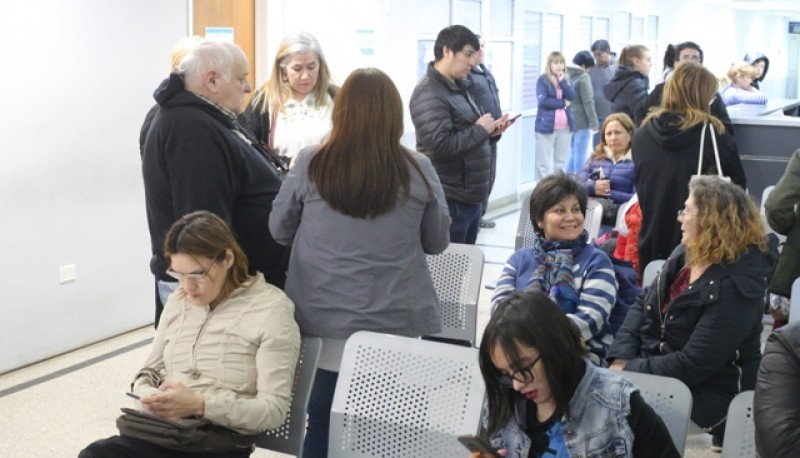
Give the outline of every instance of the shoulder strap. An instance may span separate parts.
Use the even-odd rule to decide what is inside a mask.
[[[711,131],[711,137],[714,153],[717,172],[718,176],[724,177],[721,165],[714,127],[713,124],[708,123],[704,123],[702,128],[700,142],[698,164],[697,175],[702,175],[703,173],[702,167],[704,152],[704,146],[706,127]]]

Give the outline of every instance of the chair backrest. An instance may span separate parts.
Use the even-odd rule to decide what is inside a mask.
[[[591,241],[598,237],[601,227],[603,212],[602,204],[598,201],[590,198],[587,203],[586,211],[584,217],[584,226],[588,233],[588,240]]]
[[[739,393],[730,403],[727,416],[725,428],[725,437],[722,454],[722,458],[732,458],[736,457],[749,458],[757,456],[755,441],[755,428],[753,410],[754,391],[750,390]]]
[[[766,217],[765,204],[766,200],[774,189],[776,185],[771,185],[764,188],[762,193],[760,203],[760,215],[766,232],[769,233],[774,232],[768,222]]]
[[[478,246],[451,243],[443,253],[436,255],[427,255],[427,261],[429,269],[440,305],[440,314],[442,322],[442,331],[432,337],[451,339],[474,343],[476,338],[477,310],[485,258],[483,251]]]
[[[796,321],[800,321],[800,277],[792,283],[790,302],[789,321],[791,323]]]
[[[530,202],[531,196],[529,193],[524,199],[521,206],[515,241],[515,251],[523,248],[532,246],[535,234],[530,218]]]
[[[657,276],[665,263],[665,260],[659,259],[655,259],[646,265],[642,277],[642,287],[648,287]]]
[[[292,391],[290,409],[284,422],[280,427],[265,432],[256,443],[257,447],[295,456],[302,456],[302,452],[306,425],[305,417],[314,381],[323,341],[318,337],[303,336],[299,357],[296,367]]]
[[[515,241],[515,251],[523,248],[532,246],[534,238],[534,230],[530,218],[530,194],[523,201],[520,212]],[[588,239],[591,241],[598,237],[601,227],[603,209],[601,203],[595,200],[589,198],[587,205],[584,221],[584,226],[588,233]]]
[[[411,458],[426,457],[463,457],[468,453],[457,440],[458,435],[478,433],[485,390],[478,363],[478,350],[436,342],[362,331],[354,334],[347,341],[342,360],[331,411],[328,458],[375,457]]]
[[[678,451],[683,456],[692,407],[692,396],[688,387],[678,379],[642,373],[623,371],[622,375],[630,380],[640,391],[643,398],[663,420]]]

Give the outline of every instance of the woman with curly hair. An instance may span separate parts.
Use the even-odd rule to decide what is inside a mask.
[[[632,306],[607,355],[612,369],[633,371],[677,378],[690,387],[693,399],[691,419],[713,436],[713,445],[721,447],[729,402],[742,390],[753,390],[761,357],[760,340],[766,283],[770,268],[765,255],[766,245],[764,229],[757,206],[741,188],[715,176],[697,176],[691,179],[684,209],[678,212],[682,235],[681,243],[672,253],[660,274]]]

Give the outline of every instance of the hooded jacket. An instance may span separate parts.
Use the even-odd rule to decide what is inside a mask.
[[[433,63],[429,63],[426,74],[418,83],[412,94],[409,106],[412,119],[416,132],[417,150],[427,155],[430,159],[439,177],[447,200],[468,204],[480,204],[484,202],[490,190],[491,155],[490,138],[488,132],[475,122],[482,114],[468,92],[468,88],[472,83],[467,79],[456,81],[451,81],[434,68]]]
[[[785,297],[790,297],[792,284],[800,275],[800,226],[798,219],[797,205],[800,201],[800,149],[797,149],[792,155],[782,177],[776,185],[764,204],[765,215],[771,228],[780,234],[787,236],[783,249],[770,282],[770,291]]]
[[[288,251],[274,241],[268,229],[268,220],[274,198],[278,194],[282,181],[269,161],[236,132],[240,129],[235,120],[210,103],[186,90],[182,78],[177,74],[171,74],[153,94],[159,106],[146,137],[142,162],[147,214],[152,248],[151,271],[159,280],[175,281],[165,274],[167,263],[163,255],[163,244],[166,233],[175,220],[190,212],[203,209],[215,213],[228,223],[248,258],[251,273],[262,272],[268,282],[283,288]]]
[[[744,60],[752,65],[755,65],[757,61],[763,61],[765,65],[764,70],[762,74],[758,79],[754,79],[751,83],[752,86],[760,90],[760,84],[765,78],[769,68],[769,60],[767,56],[760,52],[756,52],[754,53],[749,53],[744,56]]]
[[[800,383],[800,323],[795,322],[781,328],[770,335],[766,344],[763,358],[758,373],[754,397],[754,415],[756,431],[755,438],[758,456],[773,458],[795,458],[800,447],[800,392],[797,388]]]
[[[666,83],[659,83],[654,87],[652,92],[638,105],[634,113],[635,117],[633,118],[635,126],[639,127],[646,116],[651,108],[660,106],[662,101],[664,89]],[[710,110],[711,114],[719,119],[725,126],[725,132],[733,137],[734,133],[734,127],[727,110],[726,105],[718,94],[714,99],[710,106]]]
[[[654,284],[649,286],[630,309],[607,354],[608,359],[627,359],[625,370],[677,378],[689,387],[693,395],[692,418],[700,427],[707,428],[715,425],[726,416],[730,400],[741,391],[754,388],[757,370],[761,359],[760,342],[764,309],[764,294],[769,267],[766,256],[755,246],[746,247],[745,252],[729,264],[713,264],[694,282],[667,305],[665,301],[666,293],[685,263],[685,246],[680,245],[672,253]]]
[[[582,68],[569,66],[566,69],[573,86],[575,93],[575,97],[568,109],[573,114],[576,130],[587,129],[599,129],[599,123],[597,114],[595,109],[594,94],[590,77]]]
[[[618,66],[615,74],[611,81],[603,88],[604,94],[609,101],[612,113],[620,112],[625,113],[633,120],[635,109],[648,94],[649,83],[649,79],[639,71],[626,66]]]
[[[636,190],[638,194],[642,213],[642,224],[639,235],[639,264],[642,269],[653,259],[665,259],[680,242],[681,237],[677,215],[689,194],[688,187],[689,180],[697,171],[702,124],[684,130],[680,129],[681,118],[677,112],[665,112],[660,117],[653,119],[635,132],[632,144]],[[723,174],[731,178],[732,182],[745,189],[747,182],[734,140],[728,135],[716,133],[717,141]],[[704,173],[716,173],[714,153],[710,132],[706,131],[703,161]]]

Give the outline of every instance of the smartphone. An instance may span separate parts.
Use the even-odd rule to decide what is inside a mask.
[[[605,178],[604,173],[602,169],[597,169],[589,175],[589,179],[594,180],[606,179]]]
[[[132,392],[126,392],[126,395],[134,399],[138,400],[140,399],[140,395],[137,394]]]
[[[471,452],[479,452],[482,454],[486,454],[495,458],[503,458],[489,443],[485,438],[479,436],[469,435],[463,435],[458,437],[458,441],[462,443]]]
[[[521,117],[522,114],[520,113],[515,114],[509,113],[508,115],[507,122],[513,122],[520,117]]]

